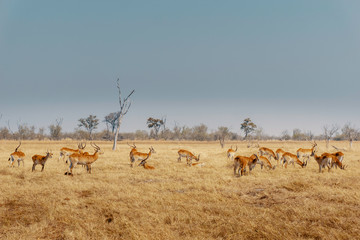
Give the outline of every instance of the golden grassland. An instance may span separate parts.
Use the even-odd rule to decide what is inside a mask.
[[[257,148],[247,148],[245,142],[229,142],[223,150],[217,142],[136,142],[139,151],[146,152],[151,145],[157,151],[148,162],[156,170],[147,170],[142,167],[129,168],[129,155],[130,147],[124,142],[119,142],[117,151],[111,151],[112,142],[96,142],[104,152],[93,165],[92,174],[88,174],[82,166],[76,166],[73,177],[63,175],[69,167],[63,162],[58,160],[60,148],[65,146],[75,148],[78,142],[70,141],[24,141],[20,148],[26,155],[24,167],[9,168],[7,160],[17,145],[17,141],[0,141],[0,239],[360,239],[360,143],[354,143],[352,151],[346,151],[344,161],[347,166],[346,170],[334,169],[319,174],[317,164],[312,157],[305,169],[297,165],[286,168],[278,167],[274,170],[261,170],[258,165],[248,176],[233,177],[233,164],[226,156],[226,150],[231,145],[239,146],[238,155],[248,155],[257,152]],[[204,167],[187,167],[184,158],[181,163],[177,162],[177,151],[182,148],[201,154],[200,162],[206,162]],[[275,150],[280,147],[294,154],[299,147],[312,147],[308,142],[277,142],[260,142],[260,146],[268,147]],[[47,149],[51,149],[55,156],[46,163],[44,172],[40,172],[42,165],[37,165],[35,172],[31,172],[32,163],[31,156],[35,154],[45,154]],[[319,153],[326,151],[325,144],[319,141]],[[345,142],[336,142],[336,146],[343,148],[349,145]],[[87,151],[93,151],[88,142]]]

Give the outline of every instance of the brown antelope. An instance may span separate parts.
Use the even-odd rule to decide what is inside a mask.
[[[285,152],[285,151],[279,148],[280,149],[277,149],[275,153],[276,153],[276,158],[275,159],[277,160],[277,164],[279,164],[279,162]],[[281,162],[280,163],[281,165]]]
[[[155,169],[155,167],[148,165],[146,161],[150,156],[148,153],[148,156],[144,159],[142,160],[138,166],[142,166],[146,169],[151,170]]]
[[[48,159],[51,158],[52,158],[53,154],[54,153],[52,153],[48,151],[47,150],[46,155],[47,156],[37,155],[32,156],[33,163],[32,170],[33,171],[35,170],[35,166],[38,164],[41,164],[42,166],[41,172],[42,170],[43,172],[45,164]]]
[[[95,143],[91,143],[91,145],[94,149],[94,154],[90,154],[74,153],[69,156],[70,163],[69,170],[68,172],[65,172],[65,175],[73,175],[72,171],[75,166],[79,164],[80,165],[85,165],[87,169],[87,172],[91,174],[91,164],[95,162],[98,158],[100,154],[103,154],[103,152],[99,150],[101,149]]]
[[[228,149],[227,154],[227,158],[231,160],[234,160],[234,157],[236,152],[238,148],[236,145],[236,149],[234,149],[236,150],[232,149],[232,145],[230,149]]]
[[[255,154],[254,154],[249,157],[243,156],[239,156],[239,155],[234,158],[234,175],[243,176],[246,171],[246,167],[248,166],[249,170],[249,174],[251,171],[256,165],[259,160],[258,156]],[[241,173],[240,175],[240,171],[241,169]]]
[[[322,169],[323,168],[327,167],[328,169],[328,171],[330,171],[331,165],[331,161],[333,157],[336,158],[335,156],[331,155],[332,154],[327,155],[324,153],[323,155],[319,156],[318,157],[315,153],[313,156],[316,162],[318,163],[319,167],[319,173],[321,173]]]
[[[83,149],[84,150],[86,146],[86,142],[85,144],[81,143],[78,144],[78,149],[72,149],[64,147],[60,149],[60,155],[58,160],[60,160],[62,158],[63,161],[67,156],[66,163],[68,163],[68,158],[71,154],[76,153],[83,153]]]
[[[329,172],[331,168],[335,166],[337,168],[339,165],[340,169],[343,169],[344,170],[346,166],[342,164],[342,161],[340,161],[338,156],[336,154],[338,153],[329,154],[331,153],[324,153],[320,156],[326,158],[327,158],[328,162],[328,163],[330,166],[331,167],[328,170]]]
[[[259,159],[258,164],[262,165],[261,166],[261,170],[263,167],[263,166],[268,167],[266,168],[272,169],[274,170],[276,166],[272,166],[271,161],[270,163],[269,159],[264,156],[260,156]]]
[[[270,149],[265,147],[261,147],[260,149],[259,147],[259,155],[261,156],[265,155],[269,156],[270,161],[271,159],[272,156],[275,160],[276,159],[275,152],[274,154],[273,150]]]
[[[288,152],[285,152],[282,156],[281,161],[283,166],[285,163],[285,167],[286,169],[288,164],[293,164],[293,166],[295,166],[294,163],[295,162],[302,167],[306,167],[307,163],[305,162],[301,162],[296,155],[293,154]]]
[[[340,163],[342,164],[343,159],[344,157],[344,153],[343,153],[339,151],[340,152],[333,153],[333,155],[335,155]],[[337,167],[338,165],[339,167],[339,164],[335,164],[336,169]]]
[[[300,160],[301,157],[303,160],[304,163],[305,161],[305,157],[306,159],[306,164],[308,160],[309,160],[310,156],[314,156],[314,155],[316,151],[316,147],[317,145],[315,141],[314,141],[313,145],[311,149],[307,149],[299,148],[297,151],[297,156]]]
[[[133,148],[131,153],[130,151],[130,158],[131,166],[132,168],[136,160],[137,161],[141,161],[145,159],[150,159],[152,155],[152,153],[156,153],[153,147],[151,146],[149,149],[149,153],[144,153],[136,151],[132,151],[135,149]]]
[[[197,158],[194,154],[187,150],[181,149],[178,151],[179,159],[178,157],[178,162],[181,162],[181,158],[184,157],[185,157],[187,161],[187,165],[190,166],[192,166],[192,159],[194,159],[198,162],[200,159],[200,153]]]
[[[9,160],[8,158],[9,163],[9,167],[14,167],[14,163],[16,159],[18,162],[18,168],[20,165],[20,161],[22,161],[24,167],[24,162],[25,154],[23,152],[19,151],[18,150],[21,145],[21,141],[17,147],[16,147],[15,151],[11,154]]]

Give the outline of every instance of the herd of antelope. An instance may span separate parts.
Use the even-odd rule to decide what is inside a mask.
[[[329,153],[324,153],[318,156],[316,152],[317,145],[315,141],[312,145],[312,148],[308,149],[299,148],[296,153],[296,155],[285,151],[281,149],[277,149],[275,153],[272,149],[264,147],[259,148],[258,154],[253,154],[249,157],[239,155],[235,156],[237,149],[232,149],[232,145],[230,149],[228,149],[227,154],[228,158],[234,161],[234,175],[241,176],[246,172],[247,166],[250,172],[257,164],[261,165],[261,170],[264,165],[270,169],[274,169],[278,165],[287,168],[288,163],[294,166],[295,163],[303,168],[307,166],[310,157],[313,157],[319,166],[319,172],[321,173],[323,169],[328,168],[328,171],[335,166],[336,168],[345,169],[345,165],[342,164],[344,156],[343,152]],[[276,165],[272,165],[270,160],[273,158],[277,163]]]
[[[313,157],[319,166],[319,172],[322,172],[322,169],[327,167],[329,172],[334,166],[344,170],[346,166],[342,164],[344,156],[343,152],[329,153],[324,153],[319,156],[316,153],[317,145],[314,141],[312,148],[308,149],[299,148],[296,153],[296,155],[278,148],[275,152],[269,148],[261,147],[258,152],[253,154],[249,157],[246,156],[236,155],[238,148],[234,149],[231,147],[227,152],[227,158],[234,161],[234,176],[241,176],[245,174],[247,168],[249,169],[249,173],[254,169],[256,165],[260,165],[262,170],[264,166],[269,169],[274,169],[279,165],[286,168],[290,163],[295,167],[295,163],[299,165],[303,168],[307,166],[310,157]],[[69,170],[64,174],[67,175],[73,176],[73,168],[79,165],[86,167],[87,172],[91,174],[91,165],[98,159],[99,155],[105,153],[94,143],[90,143],[94,150],[93,154],[84,151],[86,144],[80,143],[77,149],[65,148],[61,148],[59,159],[68,163],[69,161]],[[130,159],[130,166],[133,167],[136,162],[140,162],[138,165],[150,170],[155,169],[154,167],[149,165],[147,162],[155,151],[155,149],[151,146],[148,153],[138,152],[135,144],[131,145],[128,144],[131,148],[129,155]],[[180,149],[178,152],[178,162],[181,162],[181,158],[186,158],[186,162],[187,166],[204,166],[205,163],[200,163],[200,154],[197,156],[188,150]],[[43,172],[46,161],[54,155],[51,151],[47,151],[45,156],[35,154],[32,158],[33,162],[32,171],[35,171],[35,166],[39,164],[43,166],[41,170]],[[18,167],[20,166],[20,162],[24,163],[25,154],[19,150],[21,143],[16,147],[14,152],[10,155],[9,162],[9,167],[13,167],[16,159],[18,162]],[[276,161],[276,165],[271,163],[272,158]],[[197,161],[194,163],[191,161],[193,160]]]

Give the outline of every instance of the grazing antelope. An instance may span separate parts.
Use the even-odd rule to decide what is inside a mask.
[[[293,154],[288,152],[285,152],[282,156],[281,161],[284,166],[285,163],[285,167],[286,169],[288,164],[293,164],[293,166],[295,166],[294,163],[295,162],[301,166],[302,167],[306,167],[307,163],[308,162],[301,162],[296,155]]]
[[[73,175],[72,171],[75,166],[79,164],[80,165],[85,165],[87,169],[87,172],[91,174],[91,164],[95,162],[98,158],[100,154],[103,154],[103,152],[99,150],[101,149],[95,143],[91,143],[91,145],[94,149],[94,154],[90,154],[74,153],[69,156],[70,163],[69,170],[70,171],[65,172],[65,175]]]
[[[328,170],[329,172],[331,167],[332,169],[335,165],[336,169],[339,165],[340,169],[345,169],[345,165],[342,164],[342,161],[340,161],[338,156],[336,154],[338,153],[329,154],[331,153],[323,153],[321,156],[328,159],[328,164],[329,162],[330,168]]]
[[[52,153],[48,151],[47,150],[46,155],[47,156],[37,155],[32,156],[33,163],[32,170],[33,171],[35,170],[35,166],[38,164],[41,164],[42,166],[41,173],[44,169],[44,168],[46,161],[50,158],[52,158],[53,154],[54,153]]]
[[[243,156],[239,156],[239,155],[234,158],[234,175],[243,176],[246,171],[246,167],[248,166],[249,170],[249,174],[251,171],[256,165],[259,160],[258,156],[255,154],[254,154],[249,157]],[[241,169],[241,173],[240,175],[240,171]]]
[[[236,150],[232,149],[232,145],[230,149],[228,149],[227,154],[227,158],[231,160],[233,160],[236,152],[238,148],[236,145],[236,149],[234,149]]]
[[[328,169],[328,171],[330,171],[331,165],[331,161],[333,157],[336,158],[336,157],[330,154],[328,155],[324,153],[321,156],[317,156],[315,153],[313,156],[316,162],[318,163],[319,167],[319,173],[321,173],[322,169],[323,168],[327,167]]]
[[[192,159],[194,159],[198,162],[200,159],[200,153],[197,158],[194,154],[187,150],[181,149],[178,151],[179,159],[178,157],[178,162],[181,162],[181,158],[184,157],[185,157],[187,161],[187,165],[190,166],[192,166]]]
[[[20,161],[22,161],[24,167],[24,162],[25,154],[23,152],[19,151],[18,150],[21,145],[21,141],[17,147],[16,147],[15,151],[11,154],[9,160],[8,158],[9,163],[9,167],[14,167],[14,163],[16,159],[18,162],[18,168],[20,165]]]
[[[67,156],[66,163],[68,163],[68,158],[71,154],[76,153],[83,153],[83,149],[84,150],[86,146],[86,142],[85,144],[81,143],[78,144],[78,149],[72,149],[64,147],[60,149],[60,155],[58,161],[62,158],[63,161]]]
[[[279,162],[285,152],[285,151],[279,148],[280,149],[277,149],[275,153],[276,153],[276,158],[275,159],[277,160],[277,164],[279,164]],[[280,163],[281,165],[281,162]]]
[[[314,155],[316,151],[316,147],[317,145],[315,141],[314,141],[313,145],[311,149],[307,149],[299,148],[297,151],[297,157],[299,158],[303,158],[303,162],[305,162],[305,157],[306,159],[306,164],[308,160],[309,160],[310,156],[314,156]]]
[[[273,150],[270,149],[265,147],[261,147],[260,149],[259,147],[259,155],[261,156],[265,155],[269,156],[270,161],[271,159],[272,156],[275,160],[276,159],[275,152],[274,154]]]
[[[150,158],[152,155],[152,153],[156,153],[153,147],[151,146],[149,149],[149,153],[142,153],[137,151],[133,151],[134,149],[131,150],[134,152],[130,152],[130,157],[131,167],[133,167],[134,163],[139,160],[140,161],[144,160],[145,159],[150,159]]]
[[[335,155],[340,163],[342,164],[343,159],[344,157],[344,153],[343,153],[339,151],[340,152],[333,153],[333,155]],[[337,167],[338,165],[339,167],[339,164],[335,164],[336,169]]]
[[[276,166],[272,166],[271,161],[270,163],[269,159],[264,156],[260,156],[259,159],[258,164],[262,165],[261,166],[261,170],[263,167],[263,166],[268,167],[266,168],[272,169],[274,170]]]

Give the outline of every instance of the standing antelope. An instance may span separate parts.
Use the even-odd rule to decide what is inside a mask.
[[[262,165],[261,166],[261,170],[263,167],[263,166],[268,167],[266,168],[272,169],[274,170],[276,166],[272,166],[271,161],[270,163],[269,159],[264,156],[260,156],[259,159],[258,164]]]
[[[314,141],[313,145],[311,149],[307,149],[299,148],[297,151],[297,157],[299,158],[303,158],[303,162],[305,162],[305,157],[306,159],[306,164],[308,160],[309,160],[310,156],[314,156],[314,155],[316,151],[316,147],[317,145],[315,141]]]
[[[63,161],[67,156],[66,163],[68,163],[68,158],[71,154],[76,153],[82,153],[86,146],[86,142],[85,144],[81,143],[78,144],[78,149],[72,149],[64,147],[60,149],[60,155],[58,160],[60,160],[62,158]]]
[[[236,150],[232,149],[232,145],[230,149],[228,149],[227,154],[227,158],[231,160],[234,160],[234,157],[236,152],[238,148],[236,145],[236,149],[234,149]]]
[[[33,163],[32,170],[33,171],[35,170],[35,166],[38,164],[41,164],[42,166],[41,173],[44,169],[45,164],[48,159],[48,158],[52,158],[53,154],[54,153],[52,153],[48,151],[47,150],[46,155],[47,156],[37,155],[32,156]]]
[[[90,154],[74,153],[69,156],[70,163],[69,170],[70,171],[65,172],[65,175],[73,175],[72,171],[75,166],[79,164],[81,165],[85,165],[87,169],[87,172],[91,174],[91,164],[95,162],[98,159],[99,155],[99,154],[103,154],[103,152],[99,150],[101,149],[95,143],[91,143],[91,145],[94,149],[94,154]]]
[[[330,154],[328,155],[324,154],[320,156],[317,156],[315,153],[313,156],[316,162],[318,163],[319,167],[319,173],[321,173],[322,169],[323,168],[327,167],[328,168],[328,172],[329,170],[330,172],[331,164],[332,157],[336,158],[335,156],[331,156]]]
[[[256,165],[259,160],[258,156],[255,154],[254,154],[249,157],[243,156],[236,156],[234,159],[234,175],[243,176],[246,171],[246,170],[247,165],[249,169],[249,174],[251,171]],[[241,173],[240,175],[240,171],[241,169]]]
[[[265,147],[261,147],[260,149],[259,147],[259,155],[261,156],[265,155],[269,156],[270,161],[271,159],[272,156],[275,160],[276,159],[275,152],[274,154],[273,150],[270,149]]]
[[[153,147],[151,146],[149,149],[149,153],[142,153],[137,151],[131,152],[130,153],[130,157],[131,167],[133,167],[133,166],[136,160],[137,161],[141,161],[145,159],[150,159],[150,158],[152,155],[152,153],[156,153]],[[132,151],[134,150],[133,148]]]
[[[288,164],[293,164],[293,166],[295,166],[294,163],[295,162],[302,167],[306,167],[307,163],[305,162],[301,162],[296,155],[293,154],[288,152],[285,152],[282,156],[281,161],[283,164],[284,165],[285,163],[285,167],[286,169]]]
[[[279,149],[276,150],[276,158],[275,159],[277,160],[277,164],[279,164],[279,160],[280,161],[282,157],[285,152],[285,151],[279,148]],[[281,162],[280,163],[281,165]]]
[[[184,157],[185,157],[187,161],[187,165],[190,166],[192,166],[192,159],[194,159],[198,162],[200,159],[200,153],[197,158],[194,154],[187,150],[181,149],[178,151],[179,159],[178,157],[178,162],[181,162],[181,158]]]
[[[330,168],[334,167],[335,165],[336,169],[339,165],[340,169],[344,169],[343,170],[345,169],[345,165],[342,164],[342,161],[340,161],[339,156],[336,154],[339,152],[331,154],[329,153],[324,153],[320,156],[326,158],[327,158],[328,162],[327,162],[330,166],[331,167],[327,170],[330,171]]]
[[[9,160],[8,158],[9,163],[9,167],[14,167],[14,163],[16,159],[18,162],[18,168],[20,165],[20,161],[22,161],[24,167],[24,162],[25,154],[23,152],[19,151],[18,150],[21,145],[21,141],[17,147],[16,147],[15,151],[11,154]]]

